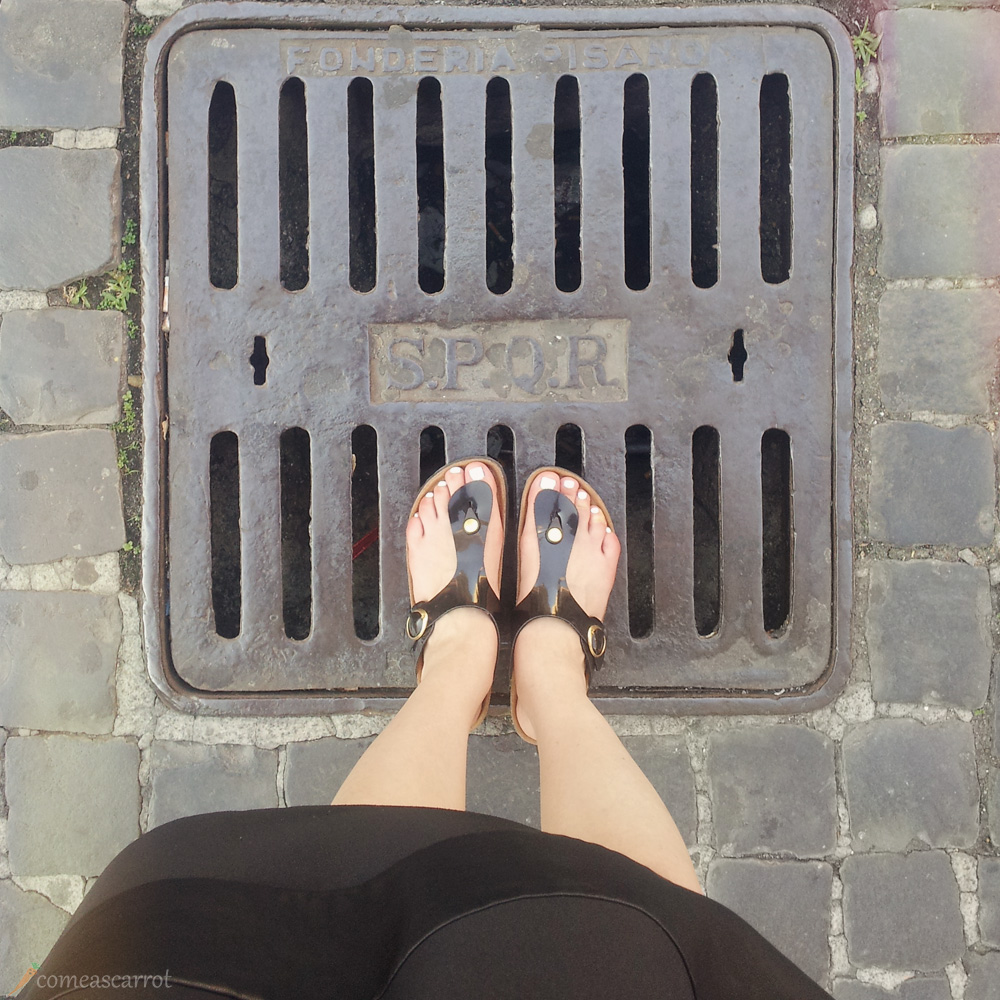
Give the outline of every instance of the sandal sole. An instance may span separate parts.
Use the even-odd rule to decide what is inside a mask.
[[[520,503],[517,542],[518,552],[528,512],[527,501],[530,488],[536,479],[544,473],[554,473],[560,481],[566,477],[576,479],[580,488],[585,490],[591,496],[591,506],[598,506],[605,518],[609,527],[614,531],[614,525],[606,506],[597,492],[587,481],[577,474],[559,467],[552,466],[538,469],[529,477],[523,489]],[[537,745],[537,740],[530,737],[523,731],[517,721],[516,712],[516,689],[513,670],[513,649],[511,649],[511,659],[510,707],[512,722],[516,731],[521,738],[532,745]],[[521,590],[520,564],[518,570],[517,593]]]
[[[425,481],[421,487],[411,508],[407,520],[413,517],[426,493],[431,492],[447,471],[456,467],[464,469],[473,462],[478,462],[488,467],[493,474],[497,489],[495,495],[496,503],[499,510],[502,535],[505,531],[507,514],[506,491],[506,479],[504,471],[498,463],[486,457],[472,457],[444,465]],[[490,704],[492,691],[483,702],[480,713],[470,730],[474,731],[486,718]],[[414,602],[412,578],[408,559],[406,563],[408,586],[408,593],[411,606]],[[419,686],[422,673],[422,654],[416,668],[416,682]],[[498,578],[502,580],[503,558],[503,547],[502,545],[498,570]]]

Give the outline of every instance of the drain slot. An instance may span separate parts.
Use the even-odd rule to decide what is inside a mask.
[[[360,425],[353,430],[351,441],[354,468],[351,481],[352,528],[352,597],[355,635],[362,640],[375,640],[380,632],[379,617],[380,575],[378,448],[376,430],[369,425]]]
[[[209,108],[208,123],[209,212],[209,241],[208,252],[210,281],[215,288],[231,289],[236,285],[238,278],[238,194],[237,171],[237,113],[235,92],[231,84],[221,81],[216,84]]]
[[[561,425],[556,433],[555,446],[555,465],[565,469],[581,477],[585,477],[584,468],[584,453],[583,432],[579,426],[571,423]]]
[[[446,463],[445,435],[440,427],[431,425],[421,431],[419,444],[420,456],[420,482],[423,483]]]
[[[486,440],[486,455],[498,462],[503,470],[508,497],[517,503],[515,439],[513,430],[507,425],[499,424],[493,426],[488,430]],[[503,564],[501,572],[501,592],[507,594],[517,593],[517,539],[515,531],[508,531],[505,536]],[[508,520],[516,523],[517,514],[515,509],[508,511]]]
[[[236,433],[225,431],[214,435],[211,440],[209,469],[212,599],[216,633],[225,638],[234,638],[239,635],[241,626],[241,551],[240,528],[240,478],[238,440]]]
[[[580,287],[582,270],[580,228],[582,193],[580,104],[578,80],[571,76],[562,76],[556,83],[554,104],[553,163],[555,246],[554,265],[556,287],[563,292],[573,292]]]
[[[486,230],[486,280],[488,289],[495,294],[503,294],[511,288],[513,281],[513,237],[512,156],[512,132],[510,87],[507,80],[497,77],[490,80],[486,89],[486,123],[485,158],[486,187],[485,206]]]
[[[309,278],[309,194],[308,139],[305,88],[302,79],[292,77],[285,82],[280,91],[278,124],[279,140],[280,282],[289,291],[300,290],[307,285]]]
[[[773,428],[763,434],[761,442],[762,547],[762,605],[764,630],[774,635],[781,634],[787,624],[791,605],[792,538],[792,479],[790,438],[786,431]]]
[[[266,384],[266,371],[270,361],[266,346],[266,338],[262,336],[254,336],[254,349],[248,358],[253,370],[253,385],[262,386]]]
[[[645,425],[633,425],[627,429],[625,436],[626,473],[625,494],[628,583],[628,609],[630,634],[635,639],[651,634],[654,620],[653,507],[653,489],[651,459],[652,432]]]
[[[310,436],[303,428],[289,428],[280,435],[281,562],[282,566],[283,616],[285,633],[290,639],[302,640],[309,636],[312,625],[312,552],[310,527],[312,482]]]
[[[418,284],[425,293],[437,293],[443,289],[445,278],[445,241],[446,237],[443,123],[440,82],[433,78],[423,78],[418,85],[416,115],[416,161],[418,204]]]
[[[734,332],[731,347],[727,358],[732,370],[734,382],[742,382],[744,377],[744,367],[748,358],[744,343],[744,332],[741,328]]]
[[[697,287],[710,288],[718,282],[719,170],[719,131],[717,83],[710,73],[698,73],[692,79],[690,101],[691,160],[691,260],[692,280]]]
[[[693,538],[693,599],[695,623],[699,635],[706,636],[716,633],[720,625],[721,609],[720,443],[718,430],[708,425],[696,429],[692,436]]]
[[[358,292],[369,292],[374,288],[376,281],[377,234],[375,188],[373,89],[371,81],[366,78],[355,78],[347,89],[348,127],[349,218],[350,238],[349,283]]]
[[[624,261],[625,281],[628,288],[638,291],[649,286],[650,276],[650,107],[648,78],[641,74],[634,74],[626,80],[624,87],[622,158],[624,190]]]
[[[791,111],[788,79],[786,75],[776,73],[764,75],[760,89],[760,245],[762,278],[769,283],[781,283],[788,279],[791,266]]]

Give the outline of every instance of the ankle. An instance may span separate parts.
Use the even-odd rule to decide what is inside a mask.
[[[579,638],[575,630],[565,622],[558,619],[540,619],[526,625],[517,638],[514,653],[514,672],[516,676],[519,720],[522,715],[531,719],[533,729],[548,715],[575,709],[588,701],[584,657]]]

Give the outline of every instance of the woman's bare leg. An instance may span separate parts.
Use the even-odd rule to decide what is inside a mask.
[[[697,892],[703,891],[683,840],[666,806],[599,711],[587,697],[583,655],[578,636],[570,626],[556,619],[543,619],[531,623],[519,634],[514,653],[514,669],[517,675],[518,721],[526,733],[539,741],[542,830],[599,844],[625,855],[674,883]],[[617,538],[575,480],[565,478],[557,487],[576,504],[581,519],[567,570],[567,585],[587,613],[603,618],[621,550]],[[529,498],[529,513],[520,545],[521,599],[535,581],[538,563],[532,494]],[[547,484],[536,479],[537,490]]]
[[[497,651],[497,632],[487,615],[476,608],[459,608],[439,620],[425,645],[422,679],[400,711],[370,745],[337,792],[332,805],[360,804],[422,806],[464,810],[466,800],[466,765],[469,730],[492,683]],[[438,593],[453,576],[457,563],[448,516],[448,499],[468,480],[483,479],[496,491],[491,470],[480,464],[449,470],[430,496],[425,497],[406,529],[408,559],[416,601],[426,600]],[[484,555],[488,580],[499,593],[499,561],[503,535],[498,517],[492,516],[486,538]]]

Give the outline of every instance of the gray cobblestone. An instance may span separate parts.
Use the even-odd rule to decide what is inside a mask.
[[[78,593],[35,593],[6,591],[0,593],[0,697],[0,723],[4,726],[98,734],[111,732],[115,712],[114,683],[117,652],[121,636],[121,612],[116,598]]]
[[[17,424],[109,424],[118,418],[118,399],[124,318],[119,312],[56,308],[9,313],[0,319],[0,406]]]
[[[916,977],[907,980],[900,985],[898,992],[900,1000],[952,1000],[953,995],[948,977],[943,975],[938,976]]]
[[[855,850],[893,851],[906,849],[914,840],[932,847],[964,847],[972,845],[978,837],[979,788],[977,778],[974,743],[971,725],[955,720],[927,726],[913,719],[880,719],[854,727],[843,741],[846,794]]]
[[[937,972],[963,955],[965,945],[958,887],[947,855],[938,851],[919,851],[906,855],[888,854],[856,855],[846,858],[841,867],[841,877],[844,884],[844,919],[850,960],[855,966]]]
[[[984,568],[927,560],[909,562],[887,561],[871,565],[867,635],[875,701],[933,704],[973,709],[982,705],[987,698],[991,669],[992,643],[990,628],[992,613],[988,572]]]
[[[1000,273],[1000,230],[991,207],[1000,202],[1000,147],[993,145],[901,145],[882,150],[883,171],[879,212],[883,224],[879,268],[885,278],[988,277]]]
[[[15,289],[45,289],[106,268],[118,257],[120,236],[120,157],[116,150],[67,150],[13,147],[0,150],[0,190],[17,192],[17,196],[0,199],[0,246],[5,247],[0,259],[0,286]]]
[[[139,754],[134,742],[116,739],[93,740],[83,736],[57,736],[10,737],[6,746],[6,771],[9,808],[8,843],[11,869],[15,875],[71,874],[98,875],[117,853],[138,836],[139,796],[138,774]]]
[[[898,995],[871,984],[858,981],[845,979],[836,981],[833,986],[832,993],[835,1000],[897,1000]]]
[[[470,736],[467,772],[467,808],[471,811],[497,816],[536,827],[540,827],[539,776],[537,748],[521,740],[515,733],[497,737]]]
[[[941,290],[921,289],[889,289],[882,295],[879,305],[879,387],[884,407],[894,412],[933,411],[944,413],[984,414],[990,411],[989,389],[997,359],[997,343],[1000,338],[1000,293],[994,288]]]
[[[150,829],[176,818],[209,812],[277,807],[277,753],[247,746],[154,742],[150,748],[151,786],[148,825]]]
[[[986,545],[992,541],[994,529],[994,465],[993,444],[989,431],[979,426],[944,429],[921,423],[888,422],[874,426],[871,438],[872,469],[869,532],[871,537],[899,545],[929,544]]]
[[[716,859],[709,867],[707,894],[736,912],[816,981],[824,985],[829,974],[830,958],[828,943],[832,881],[832,867],[822,862],[777,862],[752,859]]]
[[[69,556],[90,556],[117,550],[126,542],[114,435],[109,430],[83,429],[0,437],[0,555],[13,564],[49,562]]]
[[[827,737],[806,727],[784,725],[716,733],[709,740],[707,767],[712,801],[716,847],[724,854],[788,852],[800,856],[821,856],[830,852],[836,844],[836,795],[833,744]]]
[[[31,963],[38,962],[47,954],[67,923],[69,915],[35,892],[25,892],[9,881],[0,881],[0,988],[5,996],[11,992]]]
[[[684,737],[654,735],[621,738],[624,745],[664,801],[688,846],[695,845],[697,830],[697,806],[694,774]]]
[[[987,10],[963,12],[924,10],[885,11],[876,18],[875,31],[883,36],[878,55],[884,92],[880,104],[883,137],[1000,132],[1000,104],[994,97],[1000,90],[1000,66],[995,57],[1000,48],[1000,14]]]
[[[342,783],[374,738],[356,739],[341,739],[333,736],[312,741],[288,744],[284,776],[286,802],[289,806],[329,804]]]
[[[89,128],[122,125],[122,45],[126,7],[120,0],[74,0],[70,5],[58,0],[5,0],[0,11],[0,127],[21,128]]]
[[[965,1000],[1000,1000],[1000,953],[992,952],[984,955],[970,954],[965,959],[965,967],[969,977],[965,988]]]

